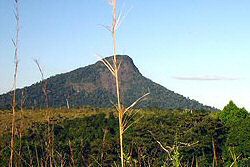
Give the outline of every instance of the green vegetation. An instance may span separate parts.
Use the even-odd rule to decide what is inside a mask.
[[[243,108],[238,108],[231,100],[228,105],[224,107],[223,111],[219,114],[221,119],[225,125],[228,129],[226,144],[225,154],[227,160],[232,158],[232,151],[236,158],[238,159],[242,159],[239,164],[242,166],[247,165],[245,164],[250,164],[250,158],[249,160],[250,154],[250,116],[248,112]]]
[[[124,142],[125,162],[126,166],[178,166],[179,163],[183,166],[189,166],[197,164],[200,166],[210,166],[215,163],[219,166],[229,166],[234,163],[240,166],[247,166],[250,157],[249,128],[250,123],[249,114],[245,109],[240,109],[231,102],[220,112],[209,112],[173,110],[151,109],[139,109],[139,113],[135,119],[143,117],[127,131],[124,137]],[[57,165],[63,163],[67,166],[99,166],[113,166],[120,163],[119,156],[119,133],[118,118],[114,109],[102,109],[87,107],[80,109],[51,109],[54,133],[54,146],[55,152],[53,157]],[[44,109],[39,111],[27,111],[23,113],[23,126],[24,130],[20,149],[20,143],[16,142],[16,151],[21,151],[21,158],[17,158],[17,162],[27,167],[27,164],[35,166],[46,162],[46,155],[47,127]],[[9,158],[9,145],[11,121],[10,113],[6,112],[0,112],[1,119],[0,126],[1,130],[0,153],[0,166],[7,166]],[[17,119],[17,126],[20,126],[20,119]],[[20,135],[16,134],[17,142]]]
[[[49,107],[66,107],[68,102],[70,107],[79,107],[88,105],[95,107],[112,107],[112,103],[109,101],[116,102],[115,79],[102,62],[98,61],[97,63],[63,74],[57,75],[44,80],[47,83]],[[191,100],[168,89],[150,80],[142,75],[134,64],[132,59],[128,56],[122,55],[117,55],[117,58],[122,62],[120,70],[121,88],[121,98],[123,99],[124,105],[128,106],[136,100],[142,95],[150,91],[150,96],[138,106],[141,108],[154,108],[177,109],[215,110],[217,109],[205,106],[194,100]],[[21,89],[17,89],[16,93],[17,101],[17,107],[21,108],[21,106],[31,109],[34,108],[45,108],[46,102],[43,91],[43,81]],[[12,105],[12,92],[0,96],[0,110],[11,109]],[[111,63],[114,57],[109,57],[105,59]]]

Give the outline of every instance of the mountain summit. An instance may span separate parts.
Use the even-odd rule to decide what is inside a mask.
[[[43,81],[21,89],[17,89],[17,96],[18,106],[22,106],[26,108],[40,108],[45,107],[45,98],[42,89],[43,83],[47,82],[48,98],[49,107],[66,107],[67,103],[71,107],[89,106],[100,107],[110,107],[116,103],[116,91],[114,78],[100,60],[94,64],[66,73],[57,75],[49,78]],[[156,108],[179,109],[211,110],[216,110],[213,108],[202,104],[194,100],[191,100],[164,87],[143,76],[135,65],[130,57],[125,55],[118,55],[117,58],[119,62],[121,62],[120,72],[121,86],[121,97],[124,104],[128,105],[137,99],[142,95],[150,91],[150,96],[141,103],[138,107]],[[11,108],[11,92],[9,92],[0,96],[0,109],[6,109]],[[112,57],[107,57],[106,60],[112,62]]]

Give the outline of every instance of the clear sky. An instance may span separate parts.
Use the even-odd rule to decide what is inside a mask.
[[[131,56],[143,75],[161,84],[167,88],[190,98],[195,99],[205,104],[221,108],[227,104],[229,100],[233,100],[238,106],[250,109],[250,35],[250,0],[157,0],[153,1],[147,0],[121,0],[118,7],[124,14],[128,13],[118,33],[118,41],[119,53]],[[106,56],[112,55],[112,41],[110,33],[105,30],[101,25],[110,25],[112,16],[112,9],[105,0],[21,0],[20,10],[21,20],[21,34],[20,41],[21,45],[18,87],[28,86],[40,80],[39,72],[32,59],[38,59],[43,68],[46,77],[65,72],[97,62],[96,53]],[[13,0],[0,0],[0,94],[12,89],[14,66],[14,50],[11,40],[15,33],[15,21],[13,11]]]

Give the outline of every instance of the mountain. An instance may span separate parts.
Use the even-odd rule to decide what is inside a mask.
[[[18,107],[22,106],[26,108],[42,108],[46,106],[45,97],[43,93],[43,87],[44,83],[47,83],[48,101],[50,107],[67,107],[67,101],[70,107],[90,106],[101,107],[110,107],[116,103],[116,95],[115,82],[114,78],[100,60],[94,64],[66,73],[57,75],[49,78],[43,81],[21,89],[17,89],[17,95]],[[150,96],[136,107],[180,109],[211,110],[217,110],[211,107],[206,106],[194,100],[191,100],[164,87],[143,76],[135,65],[130,57],[125,55],[118,55],[117,57],[119,62],[121,62],[121,68],[120,73],[121,77],[121,94],[123,103],[127,106],[142,95],[150,91]],[[0,96],[0,109],[7,109],[11,108],[12,91]],[[112,61],[112,57],[105,58],[110,62]]]

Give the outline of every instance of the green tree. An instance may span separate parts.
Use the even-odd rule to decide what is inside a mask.
[[[225,158],[230,159],[231,159],[230,153],[228,152],[229,148],[234,148],[235,154],[240,156],[239,160],[239,164],[243,165],[249,163],[250,163],[248,157],[250,157],[250,119],[249,114],[245,108],[240,108],[235,105],[233,101],[230,101],[228,105],[224,107],[224,108],[220,114],[219,113],[220,118],[227,127],[228,128],[228,132],[227,139],[224,151]]]
[[[232,126],[236,124],[236,125],[241,121],[243,120],[249,115],[246,109],[242,108],[238,108],[234,102],[232,101],[230,101],[228,105],[226,105],[220,114],[220,117],[223,122],[227,125]]]

